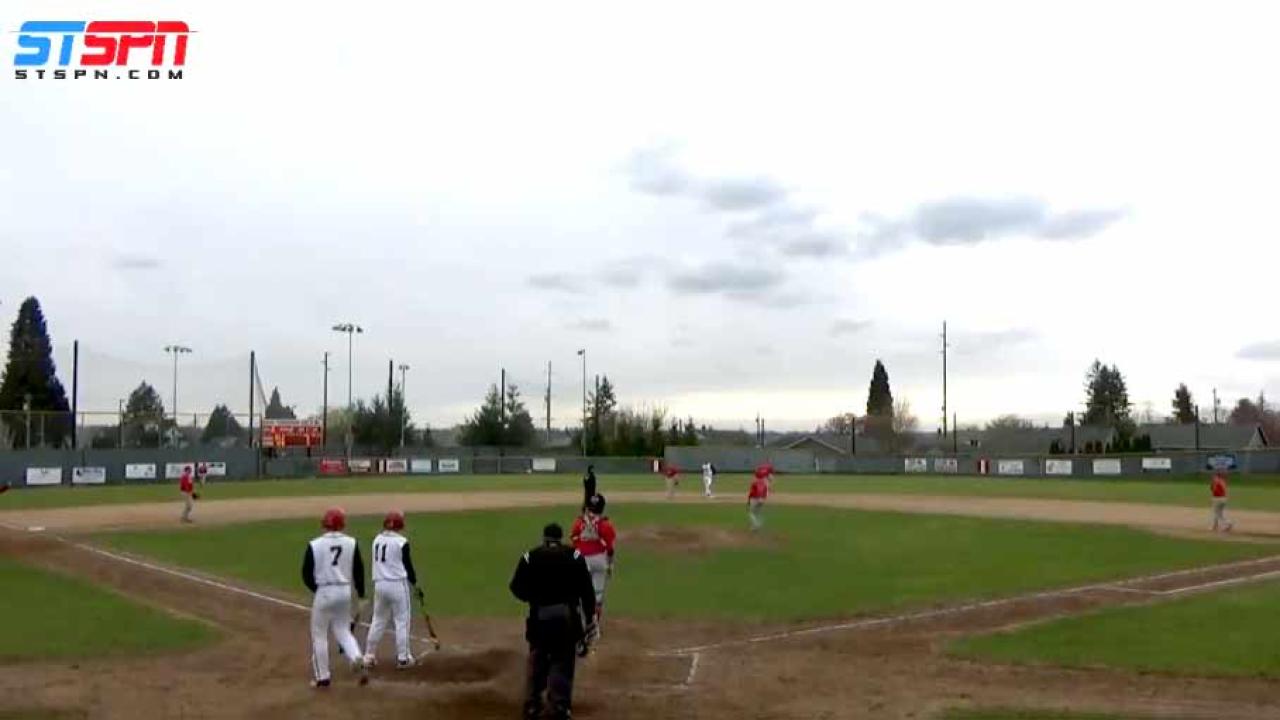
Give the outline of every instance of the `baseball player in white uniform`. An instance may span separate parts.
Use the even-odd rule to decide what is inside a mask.
[[[352,660],[352,671],[358,673],[361,686],[368,683],[368,675],[358,643],[352,631],[353,619],[351,591],[353,585],[359,598],[365,598],[364,567],[356,540],[342,532],[345,528],[345,512],[338,508],[331,508],[323,515],[322,526],[326,532],[310,541],[304,554],[301,579],[314,594],[311,617],[313,685],[318,688],[329,687],[331,680],[329,660],[329,633],[332,632],[343,654]]]
[[[702,470],[704,489],[704,495],[707,499],[713,497],[712,487],[714,482],[715,470],[711,462],[705,462],[702,466]]]
[[[417,577],[411,558],[408,540],[400,532],[405,527],[405,515],[399,511],[390,511],[384,519],[384,530],[373,541],[372,573],[374,584],[374,600],[372,620],[366,642],[364,664],[371,667],[375,664],[375,654],[390,619],[394,624],[397,659],[397,667],[401,669],[410,667],[415,663],[410,648],[411,610],[411,588],[416,589]]]

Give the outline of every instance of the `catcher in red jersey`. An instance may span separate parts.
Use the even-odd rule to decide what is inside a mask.
[[[596,601],[595,616],[596,635],[598,636],[607,583],[613,573],[616,544],[616,531],[610,519],[604,514],[606,503],[605,497],[596,493],[588,502],[584,513],[577,518],[572,527],[570,540],[575,550],[584,557],[588,569],[590,573]]]

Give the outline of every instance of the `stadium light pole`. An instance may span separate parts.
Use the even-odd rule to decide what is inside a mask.
[[[587,394],[586,387],[587,367],[586,348],[579,349],[577,354],[582,358],[582,428],[581,441],[583,457],[587,457]]]
[[[172,398],[172,410],[176,426],[178,420],[177,397],[178,357],[181,354],[188,354],[192,353],[192,349],[185,346],[175,344],[165,346],[164,351],[173,355]]]
[[[400,447],[404,449],[407,421],[408,417],[406,388],[407,384],[407,372],[411,367],[407,364],[402,363],[398,367],[401,373],[401,381],[400,388],[402,404],[402,409],[400,441]],[[390,403],[390,397],[387,402]]]
[[[336,323],[332,328],[333,331],[348,334],[348,411],[353,407],[353,340],[354,334],[363,334],[363,328],[355,323]]]

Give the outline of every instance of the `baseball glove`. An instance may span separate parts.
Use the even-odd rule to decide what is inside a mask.
[[[192,499],[195,500],[199,500],[201,496],[200,495],[199,493],[193,491],[192,495]]]

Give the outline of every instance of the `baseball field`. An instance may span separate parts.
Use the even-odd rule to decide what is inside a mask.
[[[744,477],[719,480],[716,499],[704,499],[692,478],[671,501],[653,476],[603,476],[600,485],[620,533],[617,571],[609,588],[602,642],[580,668],[575,718],[907,718],[963,720],[1113,720],[1117,718],[1263,718],[1280,716],[1280,523],[1280,480],[1242,477],[1233,487],[1234,533],[1210,533],[1206,486],[1197,478],[1139,481],[782,476],[770,501],[763,532],[748,532]],[[522,608],[505,589],[519,554],[536,543],[544,522],[573,520],[581,485],[571,476],[451,476],[210,483],[197,506],[194,525],[182,526],[174,487],[139,486],[11,491],[0,496],[0,691],[0,718],[267,717],[298,718],[508,718],[518,716],[523,657]],[[424,631],[415,625],[416,668],[399,672],[382,663],[367,688],[340,672],[327,693],[309,688],[307,592],[298,578],[301,555],[325,508],[337,504],[351,515],[349,530],[366,549],[387,509],[400,508],[443,648],[429,653]]]

